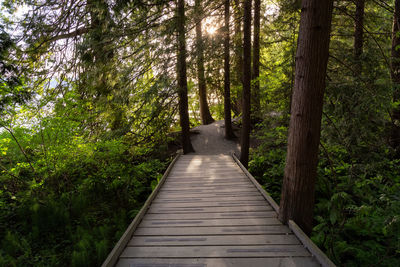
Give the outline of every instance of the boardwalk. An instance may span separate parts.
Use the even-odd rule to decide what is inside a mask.
[[[128,233],[120,240],[126,239],[110,254],[114,259],[105,263],[104,266],[114,265],[115,260],[118,266],[142,267],[154,266],[194,267],[211,266],[320,266],[319,262],[302,243],[289,227],[282,225],[277,219],[277,213],[266,199],[265,193],[260,192],[252,181],[237,164],[231,156],[225,155],[186,155],[180,157],[171,169],[159,189],[151,196],[152,200],[145,209],[141,220],[136,220],[131,227],[132,233]]]

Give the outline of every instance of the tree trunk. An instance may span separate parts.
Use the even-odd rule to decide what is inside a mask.
[[[190,131],[189,120],[188,107],[187,84],[186,57],[185,22],[185,13],[184,0],[178,0],[177,7],[177,13],[176,17],[177,21],[176,25],[177,25],[178,42],[177,61],[178,90],[179,104],[180,124],[182,132],[182,143],[183,153],[186,154],[194,151],[190,140],[190,136],[189,129]]]
[[[399,50],[400,44],[400,0],[395,0],[395,6],[393,18],[392,42],[391,57],[391,77],[393,84],[393,102],[400,102],[400,48]],[[390,145],[396,150],[398,155],[400,154],[400,105],[392,109],[392,130],[390,140]]]
[[[253,102],[252,100],[254,114],[256,115],[260,109],[260,86],[259,79],[260,57],[260,18],[261,0],[254,0],[254,22],[253,45],[253,86],[252,90]]]
[[[231,107],[230,84],[230,35],[229,31],[230,11],[230,0],[225,0],[224,5],[224,13],[225,27],[224,32],[225,36],[224,41],[224,109],[225,131],[225,139],[231,139],[236,138],[232,128],[231,115]]]
[[[310,234],[312,229],[314,198],[314,193],[317,170],[323,100],[325,85],[325,80],[328,58],[333,4],[333,0],[322,1],[318,0],[303,0],[302,4],[296,63],[295,83],[293,92],[292,111],[289,130],[287,154],[280,206],[279,219],[286,224],[290,220],[294,220],[303,230],[306,234]]]
[[[251,10],[252,0],[244,0],[244,11],[243,30],[244,34],[243,41],[243,93],[242,105],[243,105],[241,144],[241,150],[240,161],[247,169],[249,157],[250,128],[251,92]]]
[[[201,5],[201,0],[195,0],[195,6],[196,40],[197,62],[197,69],[199,92],[200,112],[202,123],[205,125],[214,122],[214,120],[211,115],[207,101],[207,92],[205,75],[204,60],[203,44],[202,31],[202,19],[203,11]]]
[[[239,115],[242,111],[242,88],[241,88],[243,81],[243,49],[242,44],[243,46],[242,39],[242,16],[243,14],[240,0],[233,0],[234,14],[234,56],[235,54],[234,63],[234,71],[236,75],[234,80],[234,84],[237,89],[234,102],[232,108],[235,114],[235,115]]]
[[[356,63],[355,67],[357,68],[355,70],[357,74],[361,74],[362,69],[362,65],[360,61],[360,58],[363,52],[363,40],[364,14],[365,0],[356,0],[355,24],[354,39],[354,58]]]

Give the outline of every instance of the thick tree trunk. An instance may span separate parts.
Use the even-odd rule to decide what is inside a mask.
[[[202,33],[202,17],[203,11],[201,5],[201,0],[195,0],[195,12],[196,20],[195,18],[196,27],[195,25],[196,31],[196,39],[197,61],[197,69],[199,92],[200,114],[201,116],[202,124],[209,124],[215,121],[214,120],[211,115],[207,101],[207,92],[205,75],[204,60],[204,53]]]
[[[279,219],[285,223],[292,219],[302,228],[305,233],[310,234],[312,229],[315,184],[317,171],[318,153],[325,81],[328,57],[333,4],[333,0],[303,0],[302,4],[296,63],[295,83],[293,92],[292,111],[289,129],[288,144],[285,171],[280,206]]]
[[[355,68],[356,73],[361,74],[362,69],[362,65],[360,61],[360,58],[363,52],[363,46],[364,18],[364,14],[365,0],[356,0],[355,24],[354,39],[354,57],[356,64],[356,70]]]
[[[393,93],[393,102],[400,102],[400,48],[399,50],[400,44],[400,0],[395,0],[395,6],[393,20],[392,40],[391,61],[391,77],[393,84],[394,88]],[[400,106],[396,106],[392,111],[392,130],[390,140],[390,144],[397,152],[397,154],[400,154]]]
[[[243,30],[244,34],[243,41],[243,93],[242,105],[243,105],[241,144],[241,151],[240,160],[242,164],[246,167],[248,166],[249,155],[250,135],[250,125],[251,95],[251,10],[252,0],[244,0],[244,11]]]
[[[240,0],[233,0],[234,14],[234,36],[233,40],[234,46],[234,72],[236,76],[234,80],[234,84],[238,89],[235,96],[235,100],[232,108],[235,114],[235,115],[239,115],[242,111],[242,88],[241,88],[243,81],[243,60],[242,25],[243,14],[241,2]]]
[[[260,18],[261,0],[254,0],[254,22],[253,45],[253,73],[252,80],[253,78],[252,99],[253,99],[252,103],[252,107],[254,112],[253,114],[257,114],[260,109],[260,86],[259,79],[260,57]]]
[[[225,131],[225,139],[231,139],[236,138],[232,128],[231,113],[231,107],[230,84],[230,35],[229,31],[230,11],[230,0],[225,0],[224,5],[224,16],[225,24],[224,35],[225,33],[224,40],[224,109]]]
[[[179,104],[180,124],[182,132],[182,145],[184,154],[194,151],[190,139],[190,132],[189,120],[188,107],[187,84],[186,57],[186,51],[185,28],[185,13],[184,0],[178,0],[177,7],[177,13],[176,17],[177,21],[178,47],[177,56],[178,94],[179,100]]]

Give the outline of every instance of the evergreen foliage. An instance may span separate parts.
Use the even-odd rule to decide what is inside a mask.
[[[314,227],[311,238],[339,266],[360,266],[364,265],[395,266],[400,265],[400,226],[398,218],[400,203],[399,189],[400,185],[400,163],[395,151],[389,146],[390,118],[393,91],[388,70],[392,16],[392,7],[388,5],[380,5],[374,1],[366,1],[364,35],[364,49],[360,59],[362,66],[362,73],[355,72],[357,63],[353,54],[353,16],[356,7],[350,2],[335,4],[327,78],[327,86],[325,94],[316,193],[316,204],[314,210]],[[271,194],[275,200],[279,200],[286,154],[287,131],[289,115],[288,103],[292,83],[291,68],[291,53],[296,46],[295,39],[290,37],[297,32],[298,11],[286,7],[283,2],[282,13],[273,19],[263,33],[268,41],[263,55],[265,82],[261,85],[268,100],[265,109],[269,112],[267,118],[259,125],[258,136],[262,145],[253,150],[250,163],[250,170]],[[274,36],[270,32],[275,30],[282,34]]]
[[[0,266],[100,266],[155,186],[180,144],[177,137],[180,130],[178,110],[176,0],[141,1],[73,0],[59,1],[5,0],[1,2],[0,27]],[[400,266],[400,154],[390,145],[392,126],[398,126],[392,115],[399,104],[394,95],[399,90],[391,78],[391,46],[394,5],[393,1],[365,0],[361,52],[355,53],[354,41],[356,1],[335,1],[323,111],[312,237],[313,241],[339,266]],[[251,83],[258,88],[257,124],[252,120],[253,137],[259,145],[250,149],[249,169],[275,200],[279,201],[284,172],[292,90],[294,86],[294,75],[301,1],[283,0],[262,0],[261,5],[260,48],[260,76]],[[204,58],[204,73],[211,116],[215,119],[224,119],[224,42],[225,38],[224,3],[230,2],[229,37],[230,86],[232,113],[240,126],[242,113],[243,45],[243,7],[240,0],[202,1],[202,39]],[[191,127],[201,123],[196,62],[196,21],[194,1],[183,1],[185,6],[185,32],[189,123]]]

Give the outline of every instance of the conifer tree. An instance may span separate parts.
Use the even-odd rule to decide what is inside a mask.
[[[230,34],[229,30],[230,12],[230,0],[225,0],[224,3],[224,62],[224,109],[225,131],[225,138],[230,139],[236,138],[232,128],[231,113],[231,105],[230,82]]]
[[[190,139],[190,130],[188,109],[187,82],[186,57],[186,50],[185,27],[185,7],[184,0],[178,0],[176,13],[176,20],[178,39],[177,64],[178,93],[179,99],[179,107],[180,121],[182,140],[182,146],[184,154],[186,154],[194,151]]]
[[[243,94],[242,105],[243,103],[242,122],[241,145],[241,151],[240,160],[242,164],[246,167],[248,166],[249,157],[250,135],[251,127],[250,123],[251,101],[251,12],[252,0],[245,0],[244,3],[243,33]]]
[[[293,219],[303,230],[306,234],[310,234],[312,229],[315,184],[317,172],[318,152],[320,137],[323,98],[325,87],[325,80],[329,51],[329,46],[332,14],[333,0],[322,1],[316,0],[303,0],[299,31],[295,79],[292,102],[286,161],[279,213],[279,219],[285,223]]]

